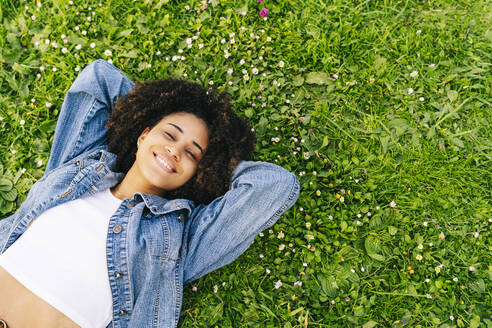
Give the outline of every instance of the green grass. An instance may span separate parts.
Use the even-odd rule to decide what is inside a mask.
[[[254,1],[212,0],[198,12],[200,1],[100,1],[79,0],[72,6],[66,0],[44,1],[38,11],[35,1],[0,0],[0,192],[0,210],[3,218],[16,210],[34,181],[42,176],[63,96],[81,69],[96,58],[109,59],[133,79],[146,80],[177,76],[195,80],[231,94],[236,111],[250,120],[258,136],[255,159],[275,162],[298,174],[303,189],[297,204],[235,262],[187,286],[180,326],[185,327],[440,327],[492,327],[491,151],[492,7],[489,1],[387,1]],[[270,11],[266,21],[258,15],[263,6]],[[59,44],[57,48],[45,43],[46,38]],[[173,56],[185,56],[173,62]]]

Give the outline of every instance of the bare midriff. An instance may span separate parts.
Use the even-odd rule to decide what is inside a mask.
[[[69,318],[36,295],[20,283],[0,265],[0,318],[6,322],[9,328],[75,328],[80,327]]]

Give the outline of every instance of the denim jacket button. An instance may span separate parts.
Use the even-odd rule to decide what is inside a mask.
[[[184,215],[182,214],[181,214],[178,216],[178,220],[181,221],[185,220],[184,219]]]
[[[126,311],[124,310],[120,310],[119,313],[120,316],[122,316],[126,314]]]
[[[118,234],[122,231],[122,227],[119,225],[115,225],[113,228],[113,232],[117,234]]]
[[[123,277],[123,276],[120,272],[116,272],[115,275],[115,279],[119,279]]]

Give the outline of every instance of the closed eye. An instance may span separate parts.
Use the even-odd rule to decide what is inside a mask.
[[[197,160],[197,159],[194,154],[190,151],[187,151],[190,156],[195,160]]]
[[[196,162],[197,160],[197,159],[193,152],[189,151],[186,152],[189,154]],[[165,132],[165,133],[170,139],[175,140],[175,138],[171,133]]]

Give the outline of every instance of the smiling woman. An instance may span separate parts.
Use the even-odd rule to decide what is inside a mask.
[[[194,82],[174,79],[166,79],[136,84],[129,93],[119,98],[107,122],[109,151],[118,155],[118,167],[121,172],[128,173],[131,179],[135,174],[140,175],[144,173],[139,165],[150,162],[144,159],[147,149],[137,150],[137,146],[141,141],[146,147],[146,137],[151,136],[150,141],[162,144],[155,152],[160,155],[156,159],[160,158],[170,166],[178,166],[176,174],[159,189],[156,179],[159,175],[153,175],[151,180],[147,174],[147,182],[157,184],[152,187],[153,193],[170,198],[184,198],[200,203],[208,203],[226,192],[229,188],[231,174],[240,161],[249,159],[255,145],[255,137],[248,123],[234,113],[229,102],[229,95],[224,93],[218,97],[212,89],[206,89]],[[165,160],[165,156],[169,156],[169,152],[174,152],[176,156]],[[179,165],[175,164],[177,158],[181,159]]]
[[[181,309],[183,285],[231,262],[247,249],[259,232],[273,225],[295,202],[299,194],[299,182],[293,174],[272,163],[248,161],[256,142],[248,124],[231,110],[227,95],[218,96],[193,82],[171,79],[134,84],[115,67],[100,59],[83,70],[66,95],[58,121],[49,161],[43,178],[33,185],[26,200],[15,214],[0,221],[0,324],[14,328],[119,327],[176,327]]]

